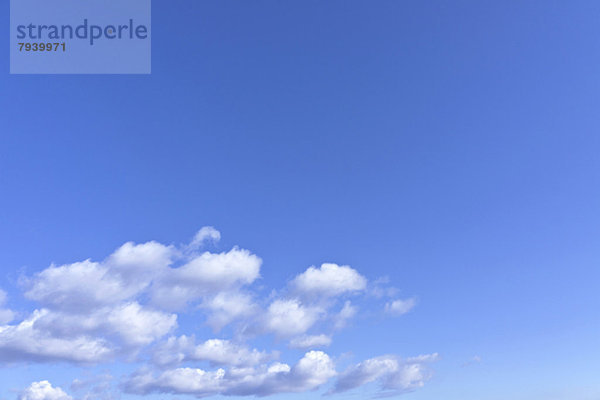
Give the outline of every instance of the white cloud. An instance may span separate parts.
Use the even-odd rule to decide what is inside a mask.
[[[208,321],[220,328],[239,317],[253,307],[249,297],[236,292],[236,288],[253,282],[259,275],[261,260],[246,250],[235,248],[228,252],[218,254],[206,253],[195,256],[180,268],[169,267],[176,259],[183,257],[177,249],[154,242],[137,245],[130,242],[120,247],[103,262],[84,261],[60,266],[52,266],[22,281],[26,288],[25,296],[46,307],[33,317],[35,326],[25,321],[21,325],[3,326],[0,347],[5,349],[10,357],[28,359],[62,359],[83,362],[88,362],[105,358],[108,353],[120,352],[130,354],[164,336],[177,326],[177,315],[162,312],[140,303],[139,299],[162,294],[169,299],[159,303],[162,308],[167,308],[174,303],[184,304],[201,296],[208,295],[206,302],[213,314]],[[59,344],[74,338],[99,353],[78,354],[70,357],[32,345],[28,338]],[[27,335],[12,343],[7,339],[13,333],[21,330],[28,325]],[[0,324],[7,324],[13,316],[12,312],[0,309]],[[224,293],[223,289],[229,289],[231,293]]]
[[[46,310],[37,320],[35,327],[58,337],[68,337],[76,335],[85,335],[103,337],[112,337],[115,344],[121,344],[126,347],[137,347],[149,344],[167,334],[177,326],[177,315],[169,314],[144,307],[136,302],[131,302],[109,307],[104,307],[91,312],[87,315],[73,314]]]
[[[23,280],[28,289],[24,295],[29,299],[37,301],[48,308],[86,313],[92,308],[114,304],[134,298],[147,288],[153,279],[159,277],[166,272],[175,254],[175,249],[170,246],[165,246],[156,242],[150,242],[138,245],[129,242],[119,248],[103,262],[93,262],[89,260],[58,266],[51,266],[30,278]]]
[[[49,310],[36,310],[31,317],[17,325],[0,327],[0,360],[9,362],[16,361],[68,361],[80,363],[92,363],[106,360],[112,356],[113,350],[109,342],[101,338],[95,338],[84,335],[77,335],[69,337],[61,337],[53,336],[47,332],[36,328],[36,324],[43,318],[49,314]]]
[[[386,313],[393,315],[398,316],[405,314],[412,310],[416,305],[416,299],[414,298],[403,300],[399,299],[391,302],[386,303],[385,308]]]
[[[330,345],[332,341],[331,337],[323,334],[318,335],[304,335],[299,337],[293,338],[290,342],[290,347],[294,348],[305,349],[312,348],[325,347]]]
[[[349,368],[345,372],[341,374],[336,384],[334,391],[337,392],[342,392],[369,383],[389,374],[394,373],[399,369],[399,361],[395,358],[386,356],[370,359]]]
[[[403,361],[397,357],[391,355],[372,358],[350,367],[340,375],[336,384],[330,393],[338,393],[347,391],[371,382],[378,381],[383,389],[399,393],[413,390],[423,386],[426,380],[430,379],[430,372],[426,365],[427,362],[431,362],[437,360],[437,354],[418,357]]]
[[[268,288],[252,286],[260,277],[262,260],[250,251],[236,247],[221,253],[199,252],[206,241],[217,241],[221,234],[212,227],[205,227],[197,233],[191,244],[176,247],[152,241],[143,244],[125,243],[102,261],[87,260],[58,266],[53,265],[21,281],[27,299],[38,303],[37,308],[22,320],[11,323],[15,314],[5,306],[6,294],[0,289],[0,362],[61,362],[79,364],[95,364],[107,362],[144,363],[150,356],[152,360],[122,386],[132,393],[182,393],[199,397],[213,395],[266,395],[288,392],[301,392],[316,389],[336,375],[333,362],[327,354],[313,350],[331,345],[332,337],[327,334],[346,327],[357,312],[362,296],[369,296],[366,278],[350,267],[328,264],[310,268],[295,277],[284,289],[265,296]],[[383,390],[399,392],[419,387],[430,376],[425,365],[433,359],[430,355],[401,360],[393,355],[367,360],[348,369],[339,378],[334,391],[344,391],[365,383],[378,381]],[[247,345],[248,341],[264,334],[270,343],[271,333],[275,336],[275,346],[284,345],[277,339],[287,339],[289,347],[311,350],[293,366],[277,361],[280,353],[273,347],[260,351]],[[85,381],[73,381],[76,397],[82,400],[110,400],[114,393],[110,381],[91,383]],[[184,323],[182,328],[194,327],[203,324],[231,337],[196,341],[193,331],[178,331],[178,316],[174,311],[184,309],[192,324]],[[391,300],[385,306],[386,313],[397,315],[406,313],[416,305],[415,299]],[[25,400],[37,400],[32,392],[65,393],[43,381],[32,384]],[[348,294],[358,295],[351,302],[341,297]],[[211,371],[195,368],[204,365],[208,368],[222,368]]]
[[[110,268],[110,272],[117,274],[130,285],[137,286],[137,290],[141,290],[148,284],[150,280],[166,270],[178,253],[173,246],[166,246],[153,241],[142,244],[136,244],[132,242],[126,243],[118,249],[106,260],[105,264]]]
[[[213,227],[209,226],[205,226],[198,231],[191,242],[188,247],[189,250],[195,250],[201,247],[207,241],[218,242],[221,238],[220,232]]]
[[[207,252],[195,257],[187,263],[179,268],[171,269],[156,284],[153,294],[153,303],[171,309],[177,309],[183,307],[189,302],[196,299],[253,283],[260,275],[261,259],[247,250],[236,248],[228,252],[214,253]]]
[[[132,289],[126,286],[118,276],[109,273],[108,269],[99,263],[88,260],[58,267],[52,266],[35,275],[28,283],[32,287],[24,294],[28,299],[37,301],[47,307],[75,311],[83,311],[92,308],[116,303],[129,298],[136,294],[137,288]]]
[[[336,374],[332,360],[327,354],[317,351],[312,351],[307,353],[295,366],[291,367],[286,364],[276,363],[269,366],[265,365],[258,368],[243,368],[219,369],[215,371],[209,371],[193,368],[179,368],[165,371],[156,378],[151,372],[142,372],[131,377],[123,386],[127,393],[141,394],[158,393],[187,394],[203,397],[221,394],[228,395],[247,396],[251,395],[260,396],[289,392],[303,392],[315,389],[325,383]]]
[[[252,254],[247,250],[235,248],[227,252],[217,254],[206,252],[195,258],[185,265],[172,271],[168,280],[195,286],[201,286],[206,289],[213,291],[225,289],[233,286],[250,284],[258,278],[262,261],[260,258]]]
[[[244,347],[234,344],[227,340],[211,339],[197,346],[191,356],[192,359],[199,360],[206,360],[215,364],[240,366],[251,365],[255,365],[264,362],[273,357],[255,349],[251,351]]]
[[[202,305],[203,308],[209,311],[207,322],[211,327],[217,331],[236,320],[249,318],[258,312],[258,307],[254,302],[251,296],[245,293],[230,291],[221,292],[212,297],[205,300]]]
[[[87,315],[73,314],[45,309],[37,310],[27,319],[16,325],[0,325],[0,360],[9,361],[67,361],[81,363],[93,363],[111,360],[118,353],[129,353],[162,337],[176,327],[176,315],[164,313],[144,308],[135,302],[109,307],[105,307],[91,312]]]
[[[34,382],[27,388],[23,391],[19,397],[19,400],[72,400],[72,398],[65,393],[62,389],[58,387],[54,387],[47,381],[41,381],[39,382]]]
[[[106,323],[107,327],[120,335],[126,344],[139,345],[147,345],[162,337],[174,329],[177,323],[177,316],[174,314],[169,314],[144,308],[137,303],[134,302],[122,305],[110,311],[107,316]]]
[[[273,332],[279,336],[291,336],[301,334],[307,331],[318,319],[322,311],[319,307],[306,307],[301,304],[299,300],[295,299],[283,300],[279,299],[271,303],[267,311],[264,322],[266,330]]]
[[[333,361],[326,353],[319,351],[309,351],[292,367],[287,364],[277,362],[269,365],[223,368],[213,371],[208,371],[196,368],[179,368],[167,370],[157,375],[148,370],[143,370],[131,376],[122,386],[125,392],[133,394],[167,393],[172,394],[187,394],[202,397],[218,395],[249,396],[264,396],[281,393],[310,391],[320,387],[337,375]],[[339,376],[336,383],[329,393],[341,393],[372,382],[378,382],[385,394],[398,394],[421,388],[431,375],[427,363],[437,360],[437,353],[404,360],[392,355],[378,357],[367,360],[350,367]]]
[[[163,365],[175,364],[187,361],[207,361],[214,365],[239,366],[251,366],[263,363],[277,357],[277,354],[268,354],[255,349],[251,350],[239,344],[234,343],[228,340],[212,339],[206,341],[196,346],[194,337],[188,337],[184,335],[178,338],[172,337],[156,348],[153,358],[156,364]]]
[[[347,266],[338,266],[337,264],[325,263],[318,269],[315,267],[310,267],[303,273],[297,276],[292,282],[292,286],[301,293],[308,296],[321,296],[330,297],[339,295],[344,293],[361,291],[365,289],[367,284],[367,280],[355,270]]]

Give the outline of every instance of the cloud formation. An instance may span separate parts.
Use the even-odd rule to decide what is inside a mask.
[[[401,393],[414,390],[423,386],[426,380],[429,379],[430,372],[426,364],[437,359],[437,354],[432,354],[402,361],[398,356],[389,355],[373,358],[362,362],[350,367],[342,373],[330,393],[338,393],[347,391],[371,382],[378,381],[382,389],[396,393]]]
[[[0,290],[0,363],[62,362],[75,365],[104,363],[135,364],[141,367],[118,385],[124,392],[138,394],[160,393],[187,394],[202,397],[213,395],[264,396],[281,393],[309,391],[328,386],[331,393],[343,392],[370,382],[378,381],[383,391],[403,392],[421,387],[430,375],[428,364],[432,358],[401,359],[394,355],[375,357],[338,372],[333,358],[321,350],[331,345],[339,331],[353,325],[349,322],[360,314],[360,302],[367,298],[373,299],[367,278],[350,266],[326,263],[318,267],[312,266],[297,274],[280,290],[273,289],[266,296],[256,284],[261,277],[262,259],[248,250],[236,247],[226,251],[211,252],[203,249],[217,244],[221,234],[212,227],[201,228],[189,244],[179,246],[167,245],[152,241],[140,244],[127,242],[101,261],[85,260],[63,265],[54,265],[19,280],[25,298],[36,304],[36,308],[14,323],[16,313],[6,307],[6,293]],[[71,396],[46,381],[33,382],[22,392],[21,400],[68,400]],[[72,387],[80,399],[110,399],[116,386],[112,378],[95,385],[74,379]],[[415,299],[391,300],[379,306],[383,314],[400,315],[410,311],[416,304]],[[280,358],[285,349],[301,349],[305,354],[294,364],[281,362]],[[202,325],[212,328],[213,336],[200,335]],[[381,293],[396,293],[395,289],[382,287]],[[252,344],[256,340],[268,351]],[[187,318],[189,323],[180,323],[180,318]],[[375,281],[378,291],[383,282]],[[88,386],[90,393],[80,394]]]
[[[187,361],[206,361],[214,365],[243,366],[253,366],[278,357],[277,354],[269,354],[253,349],[251,350],[244,346],[232,342],[228,340],[214,339],[210,339],[202,343],[195,345],[195,337],[188,337],[184,335],[180,337],[171,337],[164,343],[157,347],[154,353],[153,359],[156,364],[161,365],[169,365],[178,364]]]
[[[72,398],[65,393],[62,389],[58,387],[54,387],[47,381],[41,381],[39,382],[34,382],[27,388],[23,391],[19,397],[19,400],[72,400]]]
[[[320,268],[312,267],[308,268],[304,273],[300,274],[293,280],[292,285],[302,294],[308,296],[321,296],[330,297],[340,295],[344,293],[349,293],[361,291],[365,289],[367,284],[367,280],[355,270],[348,266],[338,266],[337,264],[325,263]]]
[[[7,362],[30,361],[40,362],[67,361],[78,363],[91,363],[104,361],[112,357],[114,350],[109,342],[102,338],[96,338],[84,335],[54,335],[42,329],[38,329],[36,325],[51,313],[47,310],[36,310],[30,317],[17,325],[0,326],[0,361]]]
[[[153,304],[168,309],[177,310],[185,307],[188,303],[206,296],[214,295],[227,290],[234,290],[254,282],[259,276],[262,260],[247,250],[234,248],[228,252],[216,253],[206,252],[196,256],[179,268],[170,268],[156,280],[152,293]]]
[[[319,317],[323,312],[322,308],[304,306],[298,299],[288,299],[288,300],[278,299],[271,303],[268,308],[264,320],[265,330],[273,332],[279,336],[286,337],[304,333],[315,324]]]
[[[274,363],[267,366],[239,368],[233,367],[226,370],[222,368],[214,371],[207,371],[196,368],[180,368],[167,370],[156,376],[148,372],[137,373],[122,385],[126,393],[136,394],[163,393],[178,394],[188,394],[203,397],[220,394],[242,396],[250,395],[265,396],[278,393],[295,392],[303,392],[316,389],[325,383],[336,374],[333,362],[328,355],[320,351],[310,351],[292,367],[283,363]]]

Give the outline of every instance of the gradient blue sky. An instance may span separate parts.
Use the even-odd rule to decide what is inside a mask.
[[[329,262],[352,266],[372,282],[386,276],[403,298],[417,297],[418,305],[400,318],[384,318],[368,298],[349,328],[335,335],[327,354],[355,362],[388,353],[404,356],[439,353],[440,359],[431,366],[435,374],[422,388],[402,397],[414,400],[596,400],[600,399],[600,294],[600,3],[593,1],[261,1],[153,1],[153,71],[151,76],[9,76],[8,50],[0,52],[0,242],[0,287],[8,293],[7,307],[25,315],[38,306],[25,298],[18,280],[49,267],[88,259],[101,260],[127,241],[187,244],[199,228],[210,224],[221,231],[220,252],[238,245],[263,258],[259,287],[280,289],[309,266]],[[14,399],[29,383],[46,379],[68,391],[73,379],[108,371],[117,378],[135,369],[123,363],[84,367],[62,363],[53,364],[17,363],[0,367],[0,399]],[[377,387],[366,387],[338,398],[362,398],[377,394]],[[322,391],[272,397],[278,399],[311,399]],[[183,319],[182,325],[203,338],[204,328]],[[268,350],[286,346],[265,339],[255,345]],[[2,24],[8,36],[8,2],[1,9]]]

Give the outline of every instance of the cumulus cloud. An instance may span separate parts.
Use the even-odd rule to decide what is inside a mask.
[[[116,274],[110,274],[107,268],[97,262],[85,261],[58,267],[52,266],[35,275],[28,283],[32,287],[24,294],[28,299],[36,301],[47,307],[57,309],[63,309],[82,312],[96,307],[118,302],[129,298],[136,294],[137,288],[128,287]]]
[[[411,311],[415,307],[417,302],[415,298],[411,298],[404,300],[399,299],[391,302],[386,303],[385,308],[386,313],[393,315],[398,316],[405,314]]]
[[[38,304],[25,317],[13,323],[15,314],[6,307],[6,294],[0,289],[0,362],[60,362],[78,364],[95,364],[108,362],[139,363],[145,365],[121,385],[129,393],[160,393],[189,394],[199,397],[215,395],[264,396],[278,393],[307,391],[317,389],[337,376],[334,363],[327,353],[315,350],[332,345],[332,333],[349,326],[348,322],[358,314],[361,300],[368,296],[380,298],[369,293],[366,278],[350,266],[327,263],[317,267],[310,267],[296,276],[281,290],[272,290],[268,296],[256,283],[261,277],[262,259],[248,250],[234,247],[227,251],[200,251],[208,240],[216,244],[221,234],[212,227],[205,227],[198,232],[190,244],[177,247],[152,241],[140,244],[127,242],[103,260],[87,260],[49,267],[19,280],[26,298]],[[432,355],[403,359],[391,355],[369,359],[351,367],[340,374],[333,391],[340,392],[377,380],[384,391],[401,392],[420,387],[429,377],[428,363],[432,361]],[[111,381],[76,381],[71,386],[79,400],[108,400],[114,398]],[[62,390],[45,381],[33,383],[22,395],[25,400],[60,400],[71,399]],[[384,306],[387,314],[400,315],[410,311],[416,303],[415,299],[395,300],[387,291],[389,302]],[[278,362],[277,345],[309,351],[294,365]],[[182,329],[203,325],[231,338],[196,338],[197,332]],[[274,347],[261,351],[248,344],[260,336]],[[178,321],[180,311],[186,312],[180,325]]]
[[[169,270],[161,279],[157,281],[152,295],[154,304],[172,309],[178,309],[183,307],[189,302],[210,295],[251,284],[259,277],[262,260],[247,250],[236,248],[219,254],[207,252],[197,256],[181,267]]]
[[[264,318],[265,330],[273,332],[278,336],[285,337],[301,334],[305,332],[314,325],[323,311],[317,307],[307,307],[301,304],[299,300],[295,299],[287,299],[289,300],[278,299],[271,303]]]
[[[209,322],[220,329],[252,308],[250,297],[235,292],[239,287],[251,283],[259,277],[261,259],[246,250],[235,248],[227,252],[184,255],[174,247],[151,241],[143,244],[125,243],[103,261],[97,262],[89,260],[57,266],[53,265],[29,277],[21,278],[26,298],[38,302],[42,307],[19,324],[7,325],[14,317],[12,311],[1,308],[6,294],[0,291],[0,360],[96,362],[105,361],[117,354],[129,355],[161,338],[176,328],[178,315],[163,311],[174,305],[183,306],[193,300],[202,300],[213,312]],[[205,228],[196,235],[196,239],[204,237],[216,238],[217,231]],[[71,341],[77,346],[72,352],[66,351]],[[149,304],[148,298],[158,300]],[[179,261],[182,266],[173,265]]]
[[[36,361],[40,362],[55,361],[70,361],[80,363],[92,363],[108,360],[113,354],[113,348],[107,340],[83,335],[67,337],[54,336],[43,330],[37,329],[36,323],[49,314],[48,310],[36,310],[31,317],[17,325],[0,327],[0,360],[5,362],[24,361]]]
[[[320,268],[312,267],[308,268],[305,272],[297,276],[292,282],[292,286],[299,292],[308,296],[321,296],[330,297],[339,295],[344,293],[361,291],[365,289],[367,284],[367,280],[355,270],[348,266],[338,266],[337,264],[325,263]]]
[[[203,308],[208,311],[207,322],[214,330],[219,331],[225,326],[237,320],[242,320],[247,319],[255,315],[259,312],[259,306],[255,304],[251,295],[237,291],[226,291],[207,298],[202,304]]]
[[[168,314],[144,308],[137,303],[135,302],[122,305],[112,310],[107,314],[106,325],[120,335],[126,343],[136,345],[147,345],[160,338],[173,329],[176,325],[177,316],[174,314]]]
[[[19,397],[19,400],[72,400],[72,398],[64,392],[61,388],[57,387],[53,387],[48,381],[41,381],[39,382],[34,382],[27,388],[23,391]]]
[[[258,278],[262,260],[245,249],[234,248],[228,252],[193,254],[187,262],[176,268],[169,267],[182,255],[172,246],[166,246],[156,242],[137,244],[125,243],[103,262],[94,262],[90,260],[59,266],[52,266],[36,274],[32,277],[23,279],[23,283],[27,288],[25,295],[28,299],[36,301],[48,308],[76,312],[86,312],[90,309],[118,303],[137,298],[148,290],[156,306],[169,309],[177,309],[183,307],[189,302],[207,295],[214,295],[224,290],[235,288],[250,284]],[[201,231],[197,234],[203,237],[208,234],[215,236],[215,232],[205,232]]]
[[[104,307],[91,312],[87,315],[73,314],[44,309],[39,311],[35,316],[34,321],[31,325],[31,331],[39,335],[45,335],[50,338],[61,338],[65,340],[78,337],[97,338],[111,338],[111,347],[123,350],[132,350],[147,345],[164,336],[176,327],[177,316],[154,310],[142,306],[136,302],[130,302],[111,307]]]
[[[153,279],[165,272],[171,263],[175,253],[174,248],[153,242],[137,245],[131,242],[125,244],[118,249],[103,262],[93,262],[89,260],[58,266],[52,266],[36,274],[31,278],[23,280],[23,284],[29,289],[24,293],[28,299],[36,301],[48,308],[84,313],[94,308],[114,304],[134,298],[147,288]]]
[[[347,391],[371,382],[377,381],[381,384],[382,389],[395,392],[404,392],[411,391],[423,386],[425,382],[430,377],[430,373],[426,363],[431,362],[437,359],[437,354],[433,354],[403,361],[397,357],[392,355],[378,357],[367,360],[350,367],[340,375],[331,393],[338,393]]]
[[[128,286],[138,290],[145,288],[148,283],[154,278],[166,270],[169,265],[171,265],[178,254],[177,250],[172,246],[166,246],[154,241],[141,244],[136,244],[132,242],[126,243],[118,249],[107,259],[105,263],[112,273],[117,275],[126,282]]]
[[[263,396],[279,393],[292,392],[303,392],[315,389],[324,384],[336,374],[333,362],[327,354],[319,351],[309,351],[294,367],[281,363],[276,363],[255,368],[249,367],[243,368],[219,369],[215,371],[207,371],[195,368],[180,368],[164,371],[158,376],[146,371],[134,375],[122,386],[126,392],[134,394],[165,393],[176,394],[187,394],[203,397],[221,394],[226,395],[246,396],[250,395]]]
[[[156,348],[153,358],[154,362],[160,365],[178,364],[187,361],[207,361],[214,365],[239,366],[253,366],[267,361],[277,357],[277,354],[269,354],[253,349],[251,350],[242,345],[234,343],[228,340],[215,339],[211,339],[197,345],[195,343],[195,338],[184,335],[180,337],[171,337],[167,341]]]

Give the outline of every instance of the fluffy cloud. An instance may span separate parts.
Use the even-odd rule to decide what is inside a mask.
[[[193,368],[179,368],[165,371],[156,378],[151,372],[141,372],[131,377],[123,386],[126,392],[136,394],[162,393],[181,394],[189,394],[202,397],[220,394],[243,396],[251,395],[264,396],[278,393],[293,392],[302,392],[315,389],[325,383],[336,374],[333,362],[327,354],[319,351],[312,351],[305,354],[303,358],[293,367],[282,363],[274,363],[269,366],[265,365],[255,368],[248,367],[244,368],[219,369],[215,371],[209,371]]]
[[[347,391],[371,382],[378,381],[384,390],[389,390],[395,392],[404,392],[413,390],[423,386],[425,382],[431,376],[425,363],[437,360],[437,354],[423,356],[403,361],[395,356],[383,356],[370,359],[350,367],[340,375],[336,384],[330,393],[338,393]]]
[[[113,253],[105,262],[111,273],[117,274],[120,278],[126,282],[128,286],[132,286],[138,290],[143,289],[152,279],[166,270],[168,266],[172,264],[178,253],[176,249],[172,246],[166,246],[153,241],[142,244],[136,244],[132,242],[126,243]]]
[[[72,400],[72,398],[65,393],[62,389],[58,387],[54,388],[48,381],[41,381],[39,382],[33,382],[28,388],[23,391],[19,397],[19,400]]]
[[[254,302],[250,295],[237,291],[230,291],[226,292],[221,292],[211,297],[208,297],[201,306],[209,312],[207,323],[214,329],[218,331],[235,320],[246,319],[251,317],[258,313],[258,307]]]
[[[37,274],[27,283],[32,287],[24,294],[28,299],[37,301],[47,307],[66,310],[83,312],[92,308],[122,301],[131,297],[136,294],[137,288],[130,288],[115,274],[110,274],[108,269],[99,263],[87,261],[57,267],[53,266]]]
[[[214,291],[226,289],[233,286],[249,284],[255,281],[259,276],[260,268],[262,261],[260,258],[252,254],[247,250],[235,248],[230,251],[217,254],[206,252],[195,258],[180,268],[173,270],[167,280],[169,282],[175,282],[179,284],[193,286],[199,286],[206,290]]]
[[[412,298],[411,299],[401,300],[402,299],[395,300],[391,302],[386,303],[385,308],[386,313],[393,315],[398,316],[405,314],[412,310],[416,305],[416,299]]]
[[[339,266],[336,264],[325,263],[319,268],[312,267],[308,268],[305,272],[297,276],[292,282],[292,286],[301,293],[308,296],[323,296],[327,297],[336,296],[344,293],[360,291],[365,289],[367,284],[367,280],[355,270],[348,266]]]
[[[159,365],[177,364],[187,361],[207,361],[214,365],[241,366],[251,366],[266,362],[271,359],[275,358],[278,354],[269,354],[261,352],[256,349],[250,350],[244,346],[233,343],[227,340],[214,339],[208,340],[196,346],[194,337],[188,337],[184,335],[178,338],[174,337],[169,338],[166,342],[157,347],[154,353],[153,361]]]
[[[197,300],[204,296],[214,296],[224,290],[233,289],[250,284],[259,277],[262,260],[247,250],[235,248],[227,252],[218,253],[186,254],[189,259],[179,267],[172,269],[171,264],[185,256],[173,247],[151,242],[137,245],[131,242],[125,244],[118,249],[103,262],[93,262],[89,260],[60,266],[52,266],[22,282],[27,288],[26,297],[52,309],[86,313],[92,309],[131,300],[149,291],[155,306],[167,309],[177,309],[185,306],[188,302]],[[197,235],[195,240],[204,240],[206,235],[216,237],[219,232],[213,230],[205,231],[201,230]]]
[[[176,327],[177,315],[169,314],[143,307],[136,302],[130,302],[111,307],[104,307],[84,315],[46,310],[39,312],[31,329],[38,332],[54,337],[67,339],[78,336],[95,337],[101,338],[108,337],[112,338],[111,342],[113,347],[121,347],[121,349],[131,349],[147,345],[164,336]]]
[[[27,299],[37,303],[36,309],[23,319],[13,323],[15,313],[5,307],[6,294],[0,290],[0,362],[61,362],[79,364],[94,364],[107,362],[142,363],[143,367],[121,386],[130,393],[160,393],[189,394],[199,397],[215,395],[264,396],[277,393],[310,391],[320,387],[337,375],[332,359],[323,352],[314,350],[331,345],[333,332],[348,326],[348,321],[358,314],[360,302],[366,296],[372,296],[367,289],[367,279],[352,267],[329,264],[309,268],[295,277],[281,290],[266,292],[265,288],[254,285],[260,277],[262,260],[250,251],[236,247],[222,252],[200,251],[208,241],[217,243],[221,234],[212,227],[205,227],[198,232],[190,244],[177,247],[152,241],[140,244],[127,242],[102,261],[86,260],[69,264],[51,266],[20,281]],[[402,360],[395,356],[385,356],[370,359],[351,367],[340,375],[332,391],[341,392],[374,381],[379,382],[383,390],[400,392],[420,387],[429,377],[427,365],[432,359],[428,356]],[[263,334],[262,343],[273,340],[275,335],[274,346],[281,345],[309,351],[293,366],[278,361],[277,347],[262,352],[247,344]],[[112,399],[114,386],[109,380],[96,383],[73,381],[76,397],[85,400]],[[23,392],[22,399],[63,400],[71,398],[62,391],[44,381],[34,383]],[[183,310],[185,314],[180,326],[187,327],[204,324],[221,334],[229,334],[231,339],[196,338],[193,331],[179,331],[178,312]],[[385,306],[385,312],[396,316],[407,312],[416,304],[414,299],[389,301]],[[350,294],[355,295],[351,303],[346,297]]]
[[[271,303],[264,319],[265,329],[283,337],[291,336],[301,334],[307,331],[310,327],[314,325],[323,311],[317,307],[307,307],[302,305],[299,300],[295,299],[284,300],[280,299]]]
[[[105,307],[92,311],[87,315],[45,309],[35,310],[28,318],[16,325],[0,325],[0,360],[9,362],[18,361],[27,361],[46,362],[63,361],[81,363],[94,363],[112,360],[117,353],[124,354],[130,353],[166,335],[176,327],[177,316],[146,308],[135,302],[130,302],[111,307]]]
[[[83,335],[67,337],[54,336],[43,330],[37,329],[36,324],[49,314],[48,310],[36,310],[31,317],[17,325],[0,327],[0,360],[9,362],[18,361],[36,361],[40,362],[51,361],[70,361],[80,363],[92,363],[106,360],[113,355],[113,349],[108,341]]]
[[[51,266],[23,282],[28,288],[25,294],[27,298],[34,300],[49,308],[77,312],[87,312],[91,309],[117,303],[134,298],[147,288],[153,279],[165,272],[172,261],[175,251],[172,247],[153,242],[142,244],[125,243],[103,262],[93,262],[89,260],[60,266]]]
[[[93,362],[104,361],[116,354],[131,354],[171,332],[177,325],[177,316],[155,308],[168,309],[173,305],[182,306],[193,300],[198,300],[204,296],[204,304],[214,312],[210,321],[215,327],[221,328],[254,307],[249,297],[235,291],[241,286],[249,284],[259,277],[261,259],[246,250],[235,248],[230,251],[215,254],[207,252],[200,254],[182,252],[173,247],[154,242],[139,244],[127,242],[103,261],[95,262],[90,260],[57,266],[52,266],[32,276],[21,280],[27,298],[44,306],[18,325],[0,325],[0,360],[19,360]],[[197,234],[192,247],[198,245],[197,241],[218,237],[218,230],[204,229]],[[0,308],[0,324],[7,324],[14,317],[11,311]],[[140,299],[155,298],[153,305],[143,304]],[[71,340],[78,346],[72,353],[67,351]],[[0,292],[0,307],[5,297],[4,292]],[[172,267],[178,260],[182,266]]]
[[[199,298],[253,283],[259,277],[262,260],[245,249],[234,248],[228,252],[216,254],[207,252],[195,257],[187,263],[179,268],[171,269],[157,282],[153,294],[153,300],[154,304],[173,309],[181,308],[191,301]]]
[[[106,323],[107,327],[120,335],[126,343],[136,345],[147,345],[160,338],[172,330],[176,325],[177,316],[174,314],[168,314],[152,310],[142,308],[138,303],[134,303],[125,304],[110,311],[107,316]]]

